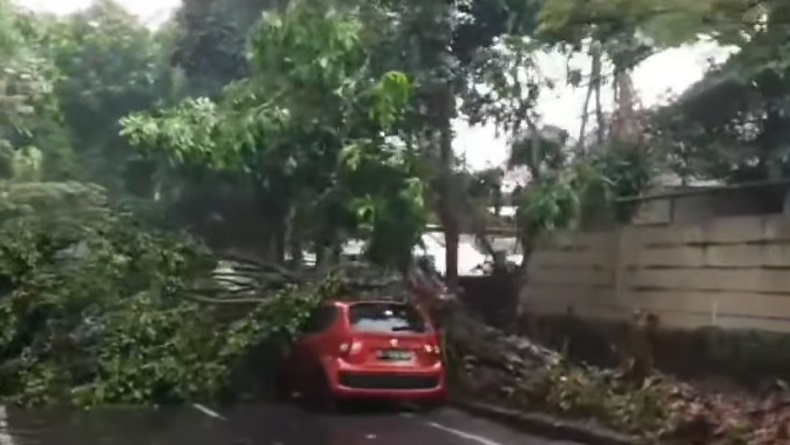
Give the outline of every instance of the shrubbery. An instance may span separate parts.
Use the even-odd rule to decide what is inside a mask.
[[[108,207],[99,188],[78,183],[40,183],[2,187],[4,196],[0,224],[0,397],[6,402],[28,406],[60,404],[87,406],[99,404],[142,404],[214,399],[226,396],[233,368],[250,349],[274,333],[294,333],[309,310],[320,300],[319,288],[289,289],[270,295],[235,317],[220,317],[220,306],[201,304],[189,298],[195,284],[206,281],[216,263],[207,250],[186,235],[161,232],[144,226],[130,216]]]

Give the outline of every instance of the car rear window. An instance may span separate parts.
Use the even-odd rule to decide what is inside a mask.
[[[359,332],[382,333],[424,333],[428,331],[428,327],[424,319],[416,309],[406,304],[382,303],[356,303],[349,308],[349,321],[353,330]]]

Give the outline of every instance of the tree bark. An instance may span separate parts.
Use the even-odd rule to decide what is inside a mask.
[[[452,126],[452,119],[455,113],[455,99],[450,84],[444,84],[437,93],[437,106],[439,125],[439,140],[440,204],[439,214],[443,228],[445,241],[445,277],[448,288],[455,291],[458,285],[458,245],[460,237],[460,228],[458,211],[457,207],[458,201],[454,184],[453,175],[454,154],[452,144],[453,137]]]
[[[287,224],[284,217],[274,223],[275,228],[274,241],[275,250],[274,248],[275,259],[278,264],[283,264],[285,260],[287,248]]]
[[[301,235],[297,222],[299,215],[298,209],[294,206],[289,213],[287,229],[287,236],[288,248],[292,267],[299,269],[303,267],[304,263],[303,246]]]
[[[459,232],[452,222],[444,225],[445,253],[446,274],[445,276],[448,287],[454,290],[457,288],[459,280],[458,269],[458,259],[459,261],[458,247],[460,236]]]
[[[292,264],[294,268],[299,269],[303,267],[304,263],[303,246],[301,240],[298,236],[291,234],[289,241],[289,247],[291,259]]]
[[[289,197],[284,194],[277,196],[277,200],[274,200],[272,192],[267,190],[257,190],[255,193],[255,200],[258,210],[256,214],[265,218],[261,227],[264,229],[259,238],[267,240],[265,248],[266,252],[262,252],[264,258],[278,264],[283,264],[285,259],[285,255],[287,248],[288,223],[290,210],[291,206]]]

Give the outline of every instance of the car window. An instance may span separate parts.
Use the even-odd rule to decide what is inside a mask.
[[[324,332],[331,327],[337,316],[338,312],[336,307],[332,306],[322,306],[314,311],[308,319],[305,324],[303,331],[306,334],[318,334]]]
[[[425,333],[429,329],[424,319],[418,311],[410,305],[394,303],[356,303],[349,308],[349,321],[353,330],[359,332],[388,333],[396,332],[401,333]]]

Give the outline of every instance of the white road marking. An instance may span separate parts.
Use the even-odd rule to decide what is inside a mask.
[[[503,445],[500,443],[492,440],[481,436],[459,430],[442,425],[438,423],[432,422],[428,422],[427,425],[473,442],[476,442],[481,445]]]
[[[14,438],[9,432],[8,415],[5,406],[0,405],[0,445],[16,445]]]
[[[227,420],[227,419],[215,411],[212,410],[208,408],[203,405],[195,403],[192,407],[206,415],[210,417],[223,420]],[[6,445],[1,443],[0,443],[0,445]]]

